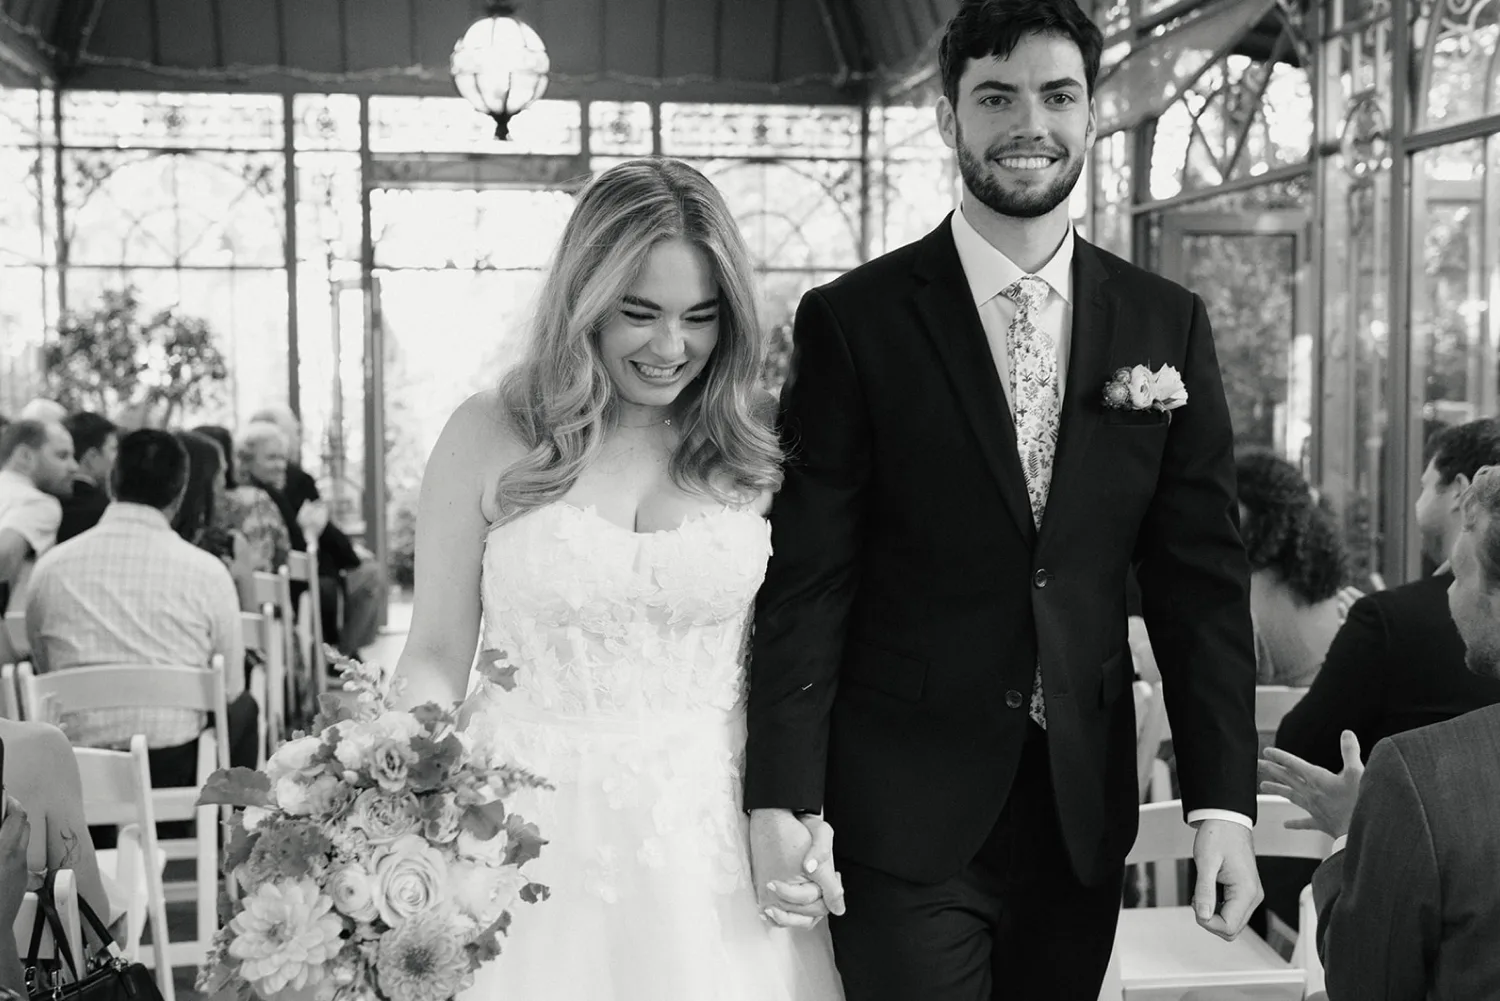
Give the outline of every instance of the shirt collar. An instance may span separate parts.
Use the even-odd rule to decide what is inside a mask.
[[[171,524],[161,510],[147,505],[116,500],[110,503],[101,517],[101,522],[132,524],[148,528],[171,531]]]
[[[987,241],[969,223],[961,206],[953,212],[951,228],[956,249],[976,305],[983,305],[1027,273]],[[1070,221],[1062,242],[1050,260],[1035,273],[1065,302],[1071,302],[1071,273],[1075,244],[1075,233]]]

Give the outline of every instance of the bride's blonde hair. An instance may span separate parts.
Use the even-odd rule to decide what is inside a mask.
[[[767,343],[755,310],[750,258],[739,231],[718,190],[699,171],[677,160],[654,158],[625,162],[598,175],[582,190],[543,284],[524,359],[500,384],[501,399],[508,423],[528,453],[500,476],[496,489],[500,524],[563,496],[595,457],[617,414],[616,390],[598,352],[598,335],[636,282],[652,249],[662,241],[680,237],[699,249],[710,262],[719,290],[719,335],[704,371],[679,395],[673,420],[681,435],[669,467],[675,484],[735,504],[779,485],[781,453],[757,384]]]

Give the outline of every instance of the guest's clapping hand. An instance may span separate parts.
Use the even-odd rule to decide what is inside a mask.
[[[1282,796],[1308,812],[1309,817],[1286,822],[1287,828],[1317,830],[1336,838],[1347,834],[1358,796],[1359,785],[1364,771],[1358,739],[1352,731],[1344,730],[1341,736],[1343,770],[1336,774],[1277,748],[1268,748],[1259,766],[1261,792]]]
[[[309,500],[304,502],[297,512],[296,521],[310,544],[315,544],[318,537],[329,522],[329,516],[327,508],[322,502]]]
[[[1346,620],[1349,613],[1355,603],[1365,596],[1363,591],[1353,586],[1345,586],[1339,590],[1335,596],[1337,614],[1340,621]]]

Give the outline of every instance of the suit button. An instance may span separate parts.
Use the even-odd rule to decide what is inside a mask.
[[[1021,707],[1023,700],[1022,694],[1016,690],[1008,690],[1005,695],[1006,706],[1011,709],[1017,709]]]
[[[1034,575],[1034,586],[1039,589],[1046,587],[1053,576],[1046,569],[1038,569]]]

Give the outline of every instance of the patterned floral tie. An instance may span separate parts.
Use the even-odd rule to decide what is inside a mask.
[[[1060,407],[1055,343],[1038,329],[1034,320],[1050,293],[1049,285],[1039,277],[1028,275],[1007,286],[1000,294],[1016,304],[1017,310],[1007,332],[1010,367],[1011,392],[1018,447],[1035,525],[1040,530],[1048,495],[1058,434]],[[1038,663],[1028,714],[1042,729],[1047,727],[1040,667]]]

